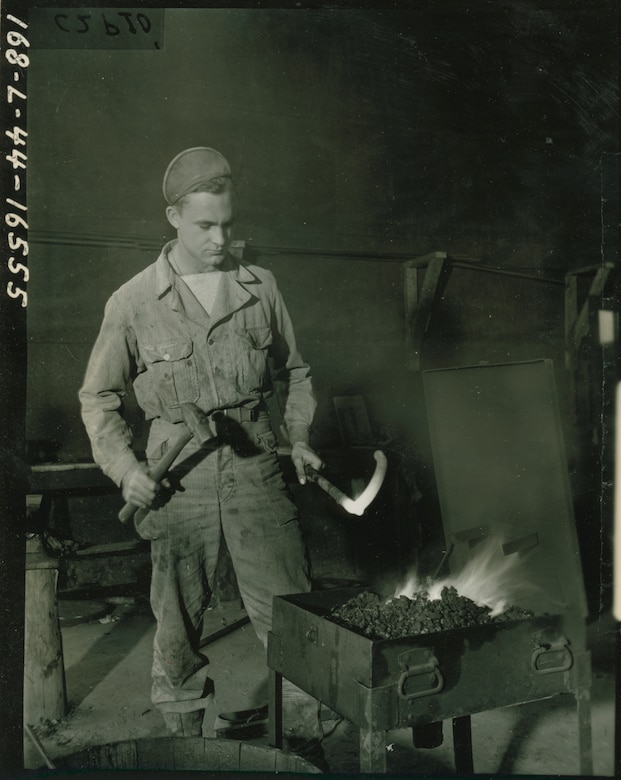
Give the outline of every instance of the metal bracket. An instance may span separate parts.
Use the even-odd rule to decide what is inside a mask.
[[[548,642],[540,644],[533,652],[531,660],[531,667],[534,672],[541,675],[566,671],[572,667],[573,663],[573,657],[568,645],[568,641],[563,635]]]
[[[311,626],[308,630],[305,635],[307,641],[313,644],[317,644],[318,638],[318,631],[317,626]]]

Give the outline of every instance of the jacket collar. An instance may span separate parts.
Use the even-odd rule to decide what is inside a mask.
[[[218,292],[211,315],[209,325],[210,330],[220,321],[226,318],[232,313],[240,309],[255,297],[244,285],[261,284],[259,278],[246,266],[229,253],[222,268],[223,272]],[[182,311],[193,319],[197,318],[195,312],[199,309],[203,318],[207,316],[203,309],[198,305],[186,286],[177,284],[178,277],[168,259],[168,254],[176,242],[173,240],[164,246],[155,264],[155,289],[157,297],[162,300],[166,295],[170,295],[170,304],[173,309]],[[191,297],[191,305],[187,300],[188,293]]]

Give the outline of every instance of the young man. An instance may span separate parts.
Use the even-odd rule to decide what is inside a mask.
[[[178,735],[200,735],[204,711],[213,688],[207,673],[207,660],[199,651],[202,617],[212,593],[221,533],[231,555],[245,607],[260,640],[267,646],[273,596],[310,590],[309,569],[295,507],[284,482],[277,459],[276,443],[265,401],[273,391],[273,380],[283,383],[286,399],[284,412],[297,476],[303,485],[306,465],[321,469],[322,461],[309,445],[309,432],[315,409],[310,370],[298,351],[291,321],[273,275],[265,269],[238,261],[229,251],[235,212],[230,166],[220,153],[204,146],[181,151],[168,166],[163,181],[167,217],[178,237],[165,246],[157,260],[114,292],[106,306],[103,322],[90,358],[79,396],[95,462],[121,487],[125,501],[148,511],[136,525],[139,536],[151,540],[152,562],[151,605],[157,621],[152,672],[152,701],[161,710],[168,729]],[[151,423],[147,449],[148,466],[152,469],[184,427],[181,404],[194,404],[207,415],[213,437],[202,445],[194,438],[184,447],[169,475],[166,488],[156,485],[131,449],[131,433],[123,415],[123,398],[132,381],[137,401]],[[318,737],[317,703],[300,694],[290,717],[292,740]]]

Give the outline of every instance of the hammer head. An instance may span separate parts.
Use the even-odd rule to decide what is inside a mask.
[[[202,445],[214,437],[210,424],[209,416],[200,409],[193,403],[187,403],[180,404],[180,410],[186,425],[198,443]]]

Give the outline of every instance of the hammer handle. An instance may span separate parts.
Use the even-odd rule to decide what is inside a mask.
[[[192,438],[194,434],[186,426],[183,431],[152,470],[148,473],[152,480],[159,484],[162,480],[176,458]],[[133,504],[128,502],[123,507],[120,511],[118,517],[122,523],[127,523],[140,508]]]

